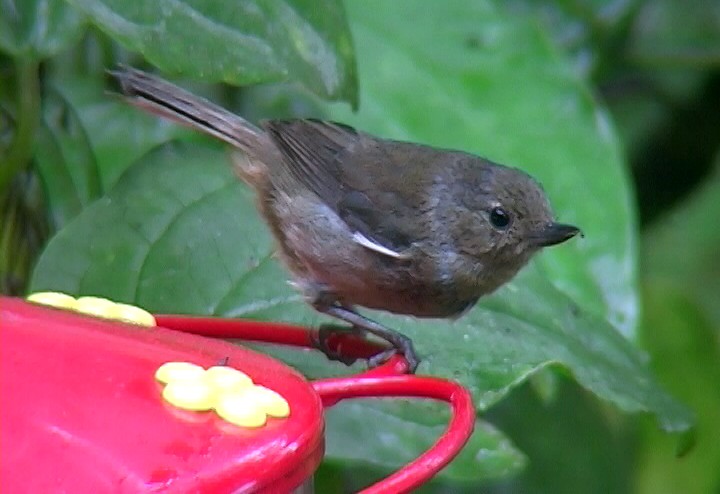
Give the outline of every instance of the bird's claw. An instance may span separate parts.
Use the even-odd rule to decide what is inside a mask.
[[[314,347],[323,353],[330,361],[337,361],[349,366],[356,362],[356,358],[344,355],[340,349],[333,349],[329,343],[330,338],[335,334],[342,331],[348,331],[348,329],[339,326],[326,324],[327,325],[321,325],[316,332],[311,332],[311,341]]]
[[[343,354],[340,345],[330,345],[331,336],[341,333],[352,332],[364,337],[368,332],[360,327],[355,326],[347,327],[330,324],[324,324],[315,332],[311,333],[311,340],[314,347],[322,352],[330,361],[338,361],[348,366],[352,365],[357,359]],[[419,364],[420,360],[416,353],[411,339],[394,331],[390,338],[385,339],[392,346],[373,355],[367,359],[368,369],[373,369],[385,363],[396,354],[402,355],[406,360],[408,367],[408,373],[414,374]]]
[[[414,374],[420,362],[420,360],[415,351],[411,339],[395,342],[391,348],[380,352],[367,359],[369,369],[373,369],[385,363],[395,355],[402,355],[408,364],[408,374]]]

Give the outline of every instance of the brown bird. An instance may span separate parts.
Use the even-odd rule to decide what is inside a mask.
[[[341,124],[316,120],[269,120],[256,127],[242,118],[153,75],[124,66],[113,73],[131,103],[224,140],[239,151],[232,156],[236,173],[256,191],[258,207],[278,244],[280,257],[292,275],[294,285],[315,309],[350,324],[355,332],[375,334],[393,346],[370,359],[370,366],[380,363],[396,352],[404,354],[412,373],[420,362],[410,339],[355,312],[355,305],[420,317],[449,318],[460,316],[480,299],[511,279],[539,249],[566,241],[580,232],[575,226],[556,223],[543,190],[533,178],[523,172],[467,153],[378,138]],[[329,357],[336,357],[322,341],[320,345]]]

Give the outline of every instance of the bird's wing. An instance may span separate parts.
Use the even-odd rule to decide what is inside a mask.
[[[422,159],[424,147],[416,145],[378,139],[341,124],[312,120],[275,120],[262,123],[271,138],[283,155],[285,170],[292,180],[312,191],[338,214],[352,229],[357,242],[382,254],[398,257],[415,242],[423,239],[423,229],[416,219],[426,205],[426,182],[431,179]]]

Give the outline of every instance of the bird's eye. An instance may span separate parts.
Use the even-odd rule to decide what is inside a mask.
[[[495,227],[499,229],[503,229],[507,228],[510,223],[510,215],[501,207],[496,207],[491,210],[489,217],[491,224]]]

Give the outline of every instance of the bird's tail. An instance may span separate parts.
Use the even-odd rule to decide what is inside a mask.
[[[110,72],[119,82],[122,92],[132,104],[218,138],[241,150],[250,157],[256,157],[266,149],[268,137],[262,130],[235,114],[203,98],[196,96],[161,78],[134,68],[122,66]]]

